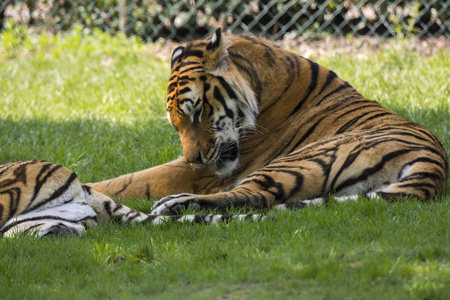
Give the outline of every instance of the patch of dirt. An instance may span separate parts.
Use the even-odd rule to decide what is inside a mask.
[[[274,42],[278,46],[295,52],[307,58],[312,57],[331,57],[341,55],[350,55],[360,59],[366,59],[371,54],[391,49],[405,49],[416,53],[423,56],[430,56],[435,55],[442,50],[450,54],[450,39],[441,36],[436,38],[412,39],[405,40],[385,39],[381,39],[374,37],[364,37],[351,39],[343,38],[328,37],[322,40],[308,41],[300,38],[289,40],[281,40]],[[157,57],[163,60],[169,59],[174,48],[184,44],[171,41],[167,41],[163,43],[155,43]]]
[[[316,56],[323,57],[333,56],[345,54],[364,58],[367,54],[395,48],[408,50],[424,56],[430,56],[434,55],[440,51],[445,50],[449,51],[450,47],[450,40],[442,36],[437,38],[413,39],[404,40],[386,39],[381,39],[374,37],[366,37],[351,39],[328,37],[322,40],[314,41],[306,41],[301,39],[276,41],[276,44],[282,48],[299,50],[297,52],[306,57]]]

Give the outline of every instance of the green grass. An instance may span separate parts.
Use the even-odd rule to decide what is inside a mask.
[[[41,240],[25,236],[0,241],[0,290],[2,299],[30,298],[35,299],[149,298],[174,299],[246,298],[365,299],[445,299],[450,293],[450,204],[448,192],[433,203],[406,202],[392,204],[366,201],[338,204],[289,212],[268,212],[277,218],[277,222],[219,224],[214,226],[179,224],[121,226],[110,223],[88,230],[86,236]],[[67,166],[76,172],[84,182],[101,180],[163,163],[182,155],[177,135],[164,120],[165,110],[165,85],[169,75],[168,61],[155,59],[157,48],[122,38],[112,38],[96,32],[94,36],[85,36],[78,31],[64,37],[4,35],[0,49],[0,163],[31,159],[44,159]],[[450,118],[448,73],[450,69],[450,56],[448,50],[427,58],[399,50],[387,50],[369,54],[370,59],[360,60],[346,56],[314,59],[331,68],[366,96],[379,100],[390,109],[430,128],[440,137],[446,148],[450,150]],[[152,202],[126,200],[127,205],[149,212]]]

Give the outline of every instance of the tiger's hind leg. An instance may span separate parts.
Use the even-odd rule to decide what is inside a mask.
[[[4,237],[9,238],[21,233],[28,234],[34,234],[40,237],[61,237],[69,235],[81,235],[85,233],[85,226],[81,225],[81,224],[64,221],[46,220],[43,220],[36,221],[27,221],[20,224],[10,229],[3,234]]]
[[[426,200],[430,200],[435,195],[439,194],[438,185],[433,181],[442,179],[436,174],[440,174],[438,172],[432,173],[423,170],[430,166],[424,166],[418,163],[414,165],[407,165],[399,172],[398,181],[388,184],[373,191],[360,195],[354,195],[335,197],[332,199],[338,202],[351,201],[356,201],[361,198],[365,198],[379,200],[385,200],[391,202],[411,198]],[[312,205],[320,205],[328,202],[329,198],[325,197],[306,200],[292,200],[282,204],[276,205],[275,209],[297,209]]]
[[[86,186],[82,186],[79,182],[75,182],[71,190],[67,191],[70,193],[70,201],[61,203],[56,199],[55,204],[41,209],[32,210],[9,220],[1,229],[4,237],[11,237],[19,233],[34,234],[40,237],[51,236],[64,236],[69,234],[80,235],[84,234],[87,227],[96,226],[98,222],[104,222],[113,219],[120,224],[142,222],[150,217],[146,214],[141,213],[123,205],[104,195],[93,190]]]
[[[0,166],[0,236],[11,237],[20,233],[32,233],[38,236],[59,235],[65,235],[71,233],[79,235],[85,232],[85,226],[96,225],[96,214],[87,201],[81,185],[75,173],[61,166],[44,161],[26,161],[10,163]]]
[[[94,226],[99,222],[107,221],[112,219],[121,224],[126,223],[148,222],[155,225],[171,220],[181,222],[215,223],[220,220],[226,221],[230,219],[242,220],[247,219],[258,220],[266,218],[260,215],[187,215],[158,216],[142,213],[123,205],[85,185],[81,184],[75,173],[64,167],[44,161],[25,161],[0,165],[0,237],[12,237],[18,234],[33,234],[40,237],[49,236],[63,236],[69,234],[80,235],[84,233],[87,227]]]
[[[391,199],[410,196],[424,200],[429,200],[443,192],[447,181],[447,158],[444,151],[431,141],[427,140],[428,134],[411,141],[407,139],[416,132],[408,128],[382,129],[374,132],[357,132],[353,134],[344,134],[313,143],[282,157],[278,158],[245,178],[232,190],[209,195],[182,194],[165,197],[155,203],[152,213],[157,214],[171,213],[187,207],[224,210],[230,207],[244,207],[263,208],[283,204],[280,208],[292,206],[301,207],[312,204],[319,204],[324,201],[322,197],[331,193],[343,199],[357,199],[357,195]]]
[[[439,169],[433,170],[435,172],[430,172],[430,165],[423,163],[431,161],[428,159],[416,159],[414,163],[405,165],[398,173],[396,180],[392,183],[387,183],[383,186],[361,195],[356,194],[347,196],[333,197],[336,202],[353,201],[357,201],[358,199],[365,198],[379,200],[385,200],[391,202],[410,198],[421,199],[425,201],[431,199],[443,191],[438,189],[439,185],[435,182],[441,180]],[[325,197],[306,200],[292,200],[282,204],[276,205],[274,209],[289,209],[302,208],[311,205],[320,205],[328,202],[329,198]]]
[[[72,202],[59,205],[36,211],[31,211],[11,219],[0,229],[4,237],[12,237],[20,233],[33,234],[39,237],[54,236],[64,236],[69,234],[80,235],[85,233],[85,226],[92,226],[96,224],[96,215],[84,198],[75,198]]]

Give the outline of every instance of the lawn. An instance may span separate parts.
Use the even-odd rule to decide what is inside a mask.
[[[0,294],[2,299],[52,299],[133,298],[193,299],[290,298],[321,299],[444,299],[450,295],[450,194],[448,188],[446,194],[432,203],[402,202],[393,204],[364,201],[309,208],[299,211],[269,212],[278,222],[234,222],[210,226],[168,223],[155,227],[148,225],[125,226],[109,223],[88,230],[85,236],[56,239],[37,239],[27,236],[0,240]],[[65,36],[29,35],[19,29],[3,33],[0,43],[0,163],[41,158],[64,165],[75,171],[83,182],[97,181],[150,167],[177,158],[182,153],[177,134],[165,119],[165,87],[169,74],[169,59],[161,59],[159,45],[147,45],[135,40],[101,34],[83,35],[78,29]],[[378,52],[369,52],[365,59],[348,56],[312,57],[318,62],[332,69],[367,97],[378,100],[392,110],[430,128],[440,137],[446,148],[450,150],[450,54],[446,49],[430,57],[423,57],[397,46]],[[127,199],[125,204],[149,213],[153,201]]]

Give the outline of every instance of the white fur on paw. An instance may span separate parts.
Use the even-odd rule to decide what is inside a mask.
[[[153,215],[157,215],[169,213],[173,207],[177,204],[181,204],[191,199],[190,197],[194,195],[192,194],[185,193],[181,194],[173,195],[165,197],[154,203],[151,214]]]
[[[272,208],[279,210],[285,210],[287,209],[286,204],[279,204],[277,205],[276,205]]]

